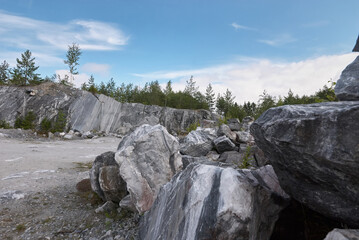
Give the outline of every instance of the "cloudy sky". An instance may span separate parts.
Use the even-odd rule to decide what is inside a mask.
[[[38,0],[0,0],[0,62],[5,60],[14,66],[17,58],[27,49],[32,51],[36,64],[40,66],[38,72],[43,76],[66,72],[67,67],[63,62],[69,44],[78,43],[83,52],[80,58],[79,75],[75,81],[78,86],[93,74],[97,83],[106,82],[112,77],[119,86],[123,82],[143,86],[145,82],[157,80],[163,85],[171,79],[176,90],[183,90],[186,81],[192,75],[203,93],[210,82],[218,93],[223,93],[228,88],[236,97],[235,101],[241,104],[245,101],[257,101],[259,96],[264,90],[273,95],[286,95],[289,89],[298,94],[312,94],[329,81],[337,81],[341,71],[359,54],[351,52],[359,32],[359,0],[303,0],[299,1],[277,0],[140,0],[133,1],[123,0],[64,0],[60,1]]]

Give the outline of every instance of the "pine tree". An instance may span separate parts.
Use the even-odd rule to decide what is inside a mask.
[[[8,83],[9,77],[9,64],[4,60],[5,61],[1,64],[0,65],[0,85],[4,85]]]
[[[186,86],[184,92],[185,93],[189,94],[190,96],[195,97],[195,96],[198,91],[198,87],[196,87],[196,83],[193,79],[193,76],[191,76],[189,80],[186,81]]]
[[[22,55],[21,53],[21,60],[17,59],[16,58],[17,64],[17,69],[13,74],[20,74],[22,79],[20,80],[21,84],[18,85],[25,85],[31,83],[38,82],[39,80],[39,74],[34,73],[39,67],[40,66],[35,66],[35,58],[31,58],[32,52],[31,54],[30,50],[26,50]],[[17,79],[20,76],[16,75]]]
[[[212,112],[214,112],[215,100],[215,94],[214,92],[211,84],[209,84],[206,89],[205,99],[209,109]]]
[[[165,107],[167,106],[169,101],[170,101],[171,95],[173,94],[172,83],[170,79],[167,83],[166,87],[164,91],[165,97]]]

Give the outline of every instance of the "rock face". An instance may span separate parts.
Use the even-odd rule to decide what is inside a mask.
[[[225,168],[200,164],[190,164],[185,170],[177,175],[162,188],[154,205],[143,217],[140,224],[140,239],[212,239],[249,239],[254,240],[269,239],[278,213],[286,204],[288,197],[281,189],[272,168],[267,166],[256,171],[237,171],[231,168]]]
[[[115,152],[106,152],[98,156],[97,156],[90,171],[90,177],[92,190],[98,194],[104,201],[108,201],[119,202],[123,197],[127,195],[127,191],[126,184],[120,176],[119,173],[119,166],[115,159]]]
[[[342,101],[358,101],[359,99],[359,55],[354,61],[345,68],[341,74],[340,78],[337,82],[335,88],[335,93],[339,100]]]
[[[355,240],[359,239],[359,229],[335,229],[328,233],[328,234],[324,240]]]
[[[251,132],[257,144],[264,152],[273,166],[283,188],[289,195],[310,208],[327,216],[350,225],[359,225],[359,207],[358,203],[359,193],[359,102],[332,102],[319,104],[284,106],[270,109],[254,122],[251,128]]]
[[[37,126],[46,117],[53,121],[61,110],[67,117],[67,124],[66,128],[74,129],[83,133],[91,130],[102,131],[108,133],[114,133],[125,134],[143,124],[148,124],[153,125],[160,124],[166,127],[172,133],[185,131],[188,126],[193,123],[205,120],[214,120],[214,116],[208,111],[202,110],[188,110],[167,108],[156,106],[152,106],[134,103],[120,103],[111,98],[104,95],[94,95],[90,92],[84,91],[53,83],[45,83],[37,86],[27,87],[0,86],[0,120],[5,120],[13,126],[17,117],[26,113],[32,110],[37,116]]]
[[[152,126],[145,124],[138,128],[130,134],[125,136],[119,145],[115,157],[120,166],[120,175],[127,184],[127,188],[132,202],[140,213],[148,210],[152,205],[158,194],[160,187],[171,180],[172,176],[182,168],[182,164],[181,157],[179,153],[179,142],[171,135],[167,131],[163,126],[159,125]]]
[[[352,51],[355,52],[359,52],[359,35],[356,42],[356,44],[353,49]]]
[[[194,157],[205,156],[208,152],[212,150],[213,146],[212,141],[217,137],[214,129],[208,128],[197,128],[195,131],[191,131],[185,138],[181,139],[180,144],[180,150],[181,154],[185,155],[189,155]]]

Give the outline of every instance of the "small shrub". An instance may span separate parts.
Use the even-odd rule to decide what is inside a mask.
[[[189,125],[186,129],[186,130],[188,133],[197,129],[197,127],[201,126],[200,125],[199,121],[196,121],[196,122]]]
[[[9,129],[11,128],[10,124],[4,120],[0,120],[0,128]]]
[[[25,231],[26,230],[26,226],[23,224],[19,224],[16,226],[16,230],[19,232]]]
[[[47,132],[51,131],[52,127],[52,122],[46,117],[41,121],[40,126],[40,131],[43,133],[49,133]]]
[[[244,169],[249,167],[252,166],[250,163],[251,160],[253,160],[253,157],[251,155],[251,147],[249,146],[247,146],[243,159],[242,163],[238,166],[239,168]]]
[[[14,128],[22,128],[23,124],[23,117],[19,116],[21,117],[17,117],[14,124]]]
[[[24,116],[26,117],[19,116],[21,117],[17,117],[14,124],[14,128],[32,129],[36,128],[35,127],[35,123],[34,123],[36,119],[36,115],[31,111]]]
[[[52,132],[63,132],[66,126],[67,121],[65,113],[64,113],[60,110],[58,113],[56,120],[53,127]]]
[[[219,118],[217,123],[219,127],[220,126],[224,124],[227,124],[227,118],[226,117],[223,117]]]
[[[35,127],[35,123],[34,123],[36,119],[36,115],[31,111],[27,113],[23,121],[23,129],[34,129]]]

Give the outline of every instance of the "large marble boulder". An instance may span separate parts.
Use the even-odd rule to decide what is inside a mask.
[[[130,195],[130,199],[140,213],[148,210],[152,205],[158,194],[160,187],[171,180],[172,176],[182,168],[182,164],[181,157],[179,153],[179,144],[175,137],[169,134],[164,126],[159,125],[151,126],[146,124],[137,128],[130,134],[125,136],[119,145],[115,157],[120,166],[120,175],[127,184],[127,189]]]
[[[213,146],[212,142],[216,137],[216,130],[212,128],[198,128],[194,131],[191,131],[186,137],[180,140],[180,150],[181,154],[196,157],[205,156],[208,152],[212,150]]]
[[[359,225],[359,144],[359,102],[332,102],[327,103],[304,105],[290,105],[269,109],[251,125],[251,132],[257,144],[263,151],[273,166],[278,176],[281,185],[286,192],[295,199],[312,209],[324,215],[351,225]]]
[[[236,146],[229,138],[225,136],[221,136],[213,140],[213,143],[218,153],[222,153],[228,151],[232,151],[236,149]]]
[[[229,139],[234,143],[238,142],[237,141],[237,137],[236,133],[232,131],[228,125],[224,124],[222,124],[219,128],[217,132],[217,134],[220,138],[220,136],[225,136]]]
[[[261,240],[269,239],[274,225],[282,208],[287,204],[288,197],[279,186],[276,176],[271,166],[267,166],[254,171],[238,171],[232,168],[224,168],[212,165],[196,164],[190,164],[184,171],[178,174],[162,188],[157,199],[150,211],[146,212],[141,221],[139,233],[141,239],[172,239],[185,240],[190,239],[194,240],[205,239],[238,239]]]
[[[228,119],[227,121],[227,124],[231,131],[240,131],[241,128],[240,121],[236,118],[232,119]]]
[[[337,82],[334,90],[337,97],[340,101],[358,101],[359,99],[359,55],[354,61],[345,68],[341,74],[340,78]]]
[[[359,239],[359,229],[336,229],[338,228],[334,229],[330,232],[328,234],[324,240],[355,240]]]
[[[110,151],[97,156],[94,162],[90,171],[90,176],[91,186],[92,190],[98,194],[100,198],[106,201],[120,202],[123,197],[127,195],[127,191],[126,184],[119,174],[119,166],[115,159],[115,153]]]

